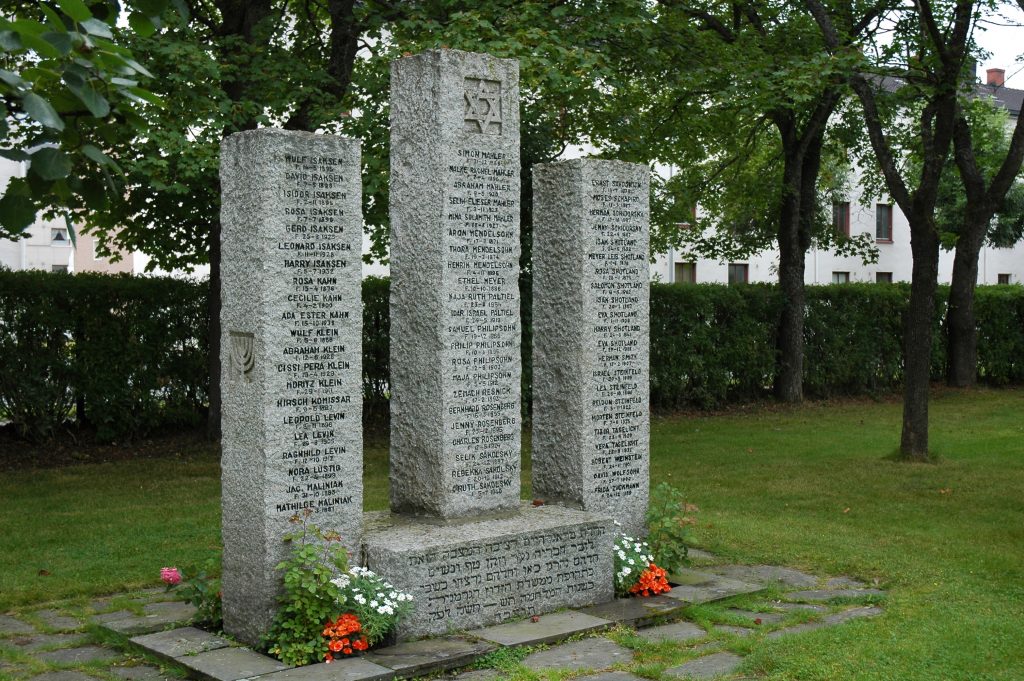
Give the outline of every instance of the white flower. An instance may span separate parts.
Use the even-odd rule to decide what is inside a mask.
[[[628,567],[623,567],[622,574],[624,576],[631,574],[632,570]]]
[[[353,597],[358,603],[362,604],[366,604],[366,598],[361,595],[357,594]]]
[[[620,560],[626,560],[626,555],[624,551],[619,551],[618,554]]]
[[[628,561],[629,565],[635,565],[635,563],[634,559],[630,558]]]
[[[331,583],[340,588],[346,588],[350,582],[348,575],[343,575],[331,580]]]

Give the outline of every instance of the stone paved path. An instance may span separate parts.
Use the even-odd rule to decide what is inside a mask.
[[[529,673],[594,681],[631,681],[637,679],[742,679],[758,671],[744,668],[743,654],[770,640],[813,632],[883,615],[884,590],[849,576],[820,577],[782,566],[726,565],[707,552],[698,552],[701,567],[676,573],[679,585],[670,594],[652,599],[631,599],[468,632],[458,636],[402,644],[336,663],[292,669],[222,638],[186,626],[194,610],[157,589],[92,600],[43,605],[0,615],[0,681],[170,681],[181,678],[182,670],[203,681],[370,681],[427,676],[462,681],[492,681]],[[687,605],[701,602],[701,626],[683,617]],[[472,669],[473,664],[487,666],[489,660],[512,672],[492,668]],[[109,631],[101,636],[94,624]],[[768,588],[770,597],[758,592]]]

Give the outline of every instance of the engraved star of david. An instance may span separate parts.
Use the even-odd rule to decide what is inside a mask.
[[[502,122],[500,104],[500,83],[481,80],[475,80],[475,89],[471,89],[468,82],[465,91],[465,102],[466,106],[465,121],[476,125],[475,132],[500,134],[500,127]]]

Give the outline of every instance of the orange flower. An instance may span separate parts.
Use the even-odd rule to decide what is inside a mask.
[[[671,587],[667,580],[667,572],[653,563],[651,563],[648,568],[640,575],[639,581],[630,588],[630,593],[644,597],[647,597],[670,591]]]
[[[334,653],[340,652],[342,650],[343,646],[341,642],[337,640],[332,640],[328,643],[328,647],[331,652]]]

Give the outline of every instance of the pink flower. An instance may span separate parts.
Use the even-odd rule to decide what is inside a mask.
[[[160,570],[160,579],[165,583],[172,586],[179,584],[182,580],[182,576],[177,567],[165,567]]]

